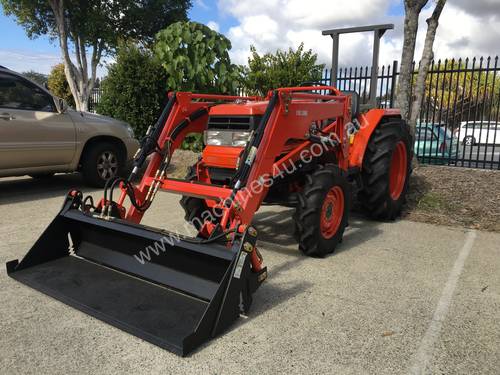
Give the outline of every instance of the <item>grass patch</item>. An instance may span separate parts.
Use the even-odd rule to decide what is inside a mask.
[[[418,209],[429,211],[435,211],[433,210],[443,211],[453,209],[453,203],[448,201],[447,199],[435,193],[429,192],[424,194],[421,199],[417,203]]]

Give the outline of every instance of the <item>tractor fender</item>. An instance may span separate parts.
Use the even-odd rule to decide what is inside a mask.
[[[358,120],[360,124],[360,130],[355,135],[352,143],[349,149],[349,167],[357,167],[361,168],[362,166],[364,155],[369,141],[372,134],[385,116],[386,117],[401,118],[400,109],[372,109],[358,116]]]

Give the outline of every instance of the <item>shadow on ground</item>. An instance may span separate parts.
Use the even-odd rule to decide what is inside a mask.
[[[287,209],[278,212],[266,211],[257,213],[254,218],[254,224],[258,230],[259,234],[259,241],[273,245],[266,247],[266,250],[273,251],[296,257],[303,259],[304,255],[298,250],[298,246],[293,234],[294,230],[293,215],[295,209]],[[331,256],[350,249],[370,240],[380,234],[381,230],[378,227],[380,223],[366,220],[362,215],[356,212],[351,212],[348,226],[344,234],[343,241]]]
[[[64,174],[56,175],[50,178],[44,179],[34,179],[28,176],[19,178],[0,178],[0,204],[9,204],[57,197],[61,197],[61,204],[67,192],[74,188],[87,192],[92,191],[91,188],[86,187],[80,174],[75,173],[73,174]]]

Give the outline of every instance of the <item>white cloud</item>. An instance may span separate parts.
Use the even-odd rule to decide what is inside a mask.
[[[0,64],[16,72],[24,72],[32,70],[44,74],[49,74],[53,66],[62,62],[61,55],[57,54],[41,52],[37,52],[29,50],[0,49]],[[113,63],[115,59],[105,56],[101,59],[101,63],[97,69],[97,77],[104,77],[107,73],[107,69],[104,65]],[[88,56],[89,62],[91,56]]]
[[[403,26],[404,16],[388,16],[391,5],[400,4],[400,0],[256,0],[249,1],[234,0],[218,0],[219,10],[236,18],[239,23],[228,30],[227,34],[233,45],[231,56],[235,63],[247,63],[250,45],[254,45],[260,53],[271,52],[280,49],[296,48],[301,42],[318,54],[319,62],[331,65],[332,39],[321,35],[321,30],[334,28],[383,23],[395,23],[395,29],[387,32],[382,39],[380,54],[380,64],[390,64],[394,60],[400,60],[403,37]],[[500,0],[448,0],[442,15],[435,44],[435,53],[437,58],[460,57],[479,55],[496,55],[500,49]],[[342,35],[340,39],[340,64],[344,66],[362,66],[371,64],[372,33]],[[421,13],[419,32],[415,57],[420,58],[426,31],[426,18],[430,16],[433,6],[429,6]]]
[[[500,52],[500,0],[480,0],[473,2],[463,4],[467,6],[463,8],[456,6],[452,0],[445,8],[441,16],[440,23],[437,33],[435,45],[435,53],[438,58],[483,56],[496,55]],[[485,13],[494,1],[497,7],[497,13]],[[473,4],[479,6],[475,13],[471,13],[468,8]],[[486,9],[483,15],[478,11],[482,9]],[[464,2],[457,1],[459,6]]]
[[[219,32],[220,28],[219,24],[217,22],[213,21],[209,21],[207,24],[208,27],[213,30],[217,32]]]
[[[233,45],[231,56],[236,63],[246,63],[249,55],[249,46],[254,45],[259,52],[267,52],[292,47],[296,48],[303,41],[307,49],[313,49],[318,55],[320,62],[329,64],[331,60],[331,38],[321,35],[321,30],[358,24],[384,23],[388,20],[382,16],[394,0],[336,0],[333,5],[332,0],[255,0],[251,1],[229,0],[219,0],[218,6],[221,11],[228,13],[237,18],[240,24],[228,30],[228,36]],[[342,51],[340,57],[341,63],[350,64],[359,64],[369,60],[370,52],[366,47],[366,43],[372,38],[368,33],[361,35],[346,35],[341,38]]]
[[[48,74],[53,66],[61,62],[61,57],[56,54],[44,53],[21,50],[12,50],[0,49],[0,65],[3,65],[12,70],[22,72],[33,70],[41,73]]]
[[[202,0],[196,0],[195,2],[196,6],[198,6],[203,9],[206,10],[210,9],[208,5]]]

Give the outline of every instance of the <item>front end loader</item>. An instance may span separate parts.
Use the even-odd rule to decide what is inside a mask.
[[[393,219],[399,214],[407,191],[411,160],[411,136],[397,109],[373,109],[360,113],[358,94],[340,92],[335,86],[308,86],[274,89],[264,98],[172,92],[159,120],[149,129],[135,158],[133,171],[128,178],[118,178],[108,181],[102,199],[96,203],[75,189],[69,192],[60,212],[23,259],[7,263],[8,274],[15,279],[93,316],[177,354],[184,355],[226,330],[241,314],[249,313],[253,294],[268,275],[257,245],[258,232],[251,221],[262,204],[279,204],[295,208],[294,222],[298,247],[305,255],[322,257],[332,252],[340,242],[347,224],[353,186],[358,184],[359,198],[368,215],[381,219]],[[178,194],[188,222],[197,230],[194,237],[141,225],[141,221],[159,191]],[[167,171],[173,154],[188,134],[203,133],[205,147],[199,160],[191,169],[185,180],[169,178]],[[140,174],[140,183],[133,183]]]

